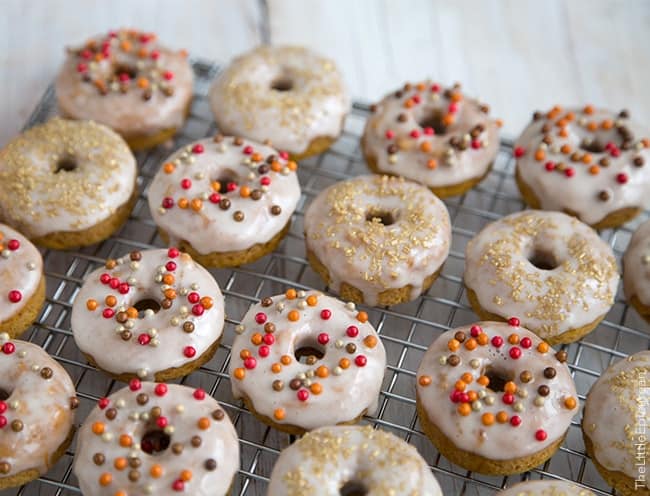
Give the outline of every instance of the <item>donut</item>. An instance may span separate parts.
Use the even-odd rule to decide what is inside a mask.
[[[134,251],[120,258],[107,260],[104,267],[99,268],[88,275],[76,297],[72,308],[71,325],[75,342],[90,363],[115,378],[125,382],[135,377],[149,380],[166,381],[187,375],[211,359],[218,347],[224,326],[224,302],[219,286],[207,270],[198,264],[188,255],[175,248]]]
[[[509,215],[488,225],[467,244],[465,257],[464,282],[470,304],[479,317],[486,320],[506,320],[512,315],[520,316],[522,325],[553,345],[576,341],[595,329],[614,303],[619,277],[616,261],[611,247],[597,236],[595,231],[575,218],[559,212],[524,211]]]
[[[534,112],[532,121],[517,140],[513,151],[516,161],[516,180],[524,201],[533,208],[538,209],[562,211],[575,216],[596,229],[602,229],[620,226],[634,217],[650,204],[650,167],[643,167],[650,158],[650,142],[648,130],[631,120],[626,110],[617,113],[587,105],[582,108],[563,108],[555,105],[549,112]]]
[[[574,415],[578,412],[579,406],[575,386],[569,370],[565,363],[566,351],[555,352],[547,343],[520,325],[519,319],[514,317],[508,323],[494,322],[481,322],[445,332],[435,340],[426,352],[418,368],[416,390],[418,416],[422,429],[441,453],[452,462],[469,470],[490,475],[504,475],[525,472],[549,459],[561,445]]]
[[[216,79],[209,93],[210,103],[218,128],[226,134],[238,135],[260,142],[268,140],[279,149],[289,152],[295,161],[321,153],[330,147],[342,132],[345,117],[350,107],[350,103],[341,74],[333,61],[302,47],[294,46],[261,46],[234,59]]]
[[[106,125],[122,135],[132,149],[139,150],[150,148],[171,138],[184,123],[192,100],[193,84],[193,72],[184,50],[174,51],[160,45],[155,34],[128,29],[121,29],[93,37],[80,46],[68,49],[66,58],[56,80],[55,87],[58,106],[61,113],[69,118],[96,121]]]
[[[283,431],[298,435],[310,430],[327,425],[356,423],[364,414],[372,415],[376,410],[386,363],[386,354],[382,343],[364,311],[358,311],[353,303],[345,303],[317,292],[289,289],[285,294],[264,298],[250,308],[236,329],[237,335],[232,346],[232,358],[229,365],[233,397],[243,400],[248,409],[261,421]]]
[[[275,250],[289,229],[291,218],[301,194],[296,172],[297,164],[284,153],[279,153],[271,147],[237,137],[228,137],[218,134],[214,138],[198,140],[173,153],[162,165],[149,187],[148,199],[153,218],[163,240],[189,253],[201,264],[212,267],[232,267],[252,262]]]
[[[440,198],[461,194],[478,184],[488,173],[499,150],[499,121],[489,118],[489,106],[463,95],[459,83],[447,88],[428,80],[417,83],[407,83],[400,89],[387,95],[377,104],[372,106],[372,114],[367,120],[361,142],[362,150],[369,168],[375,173],[401,176],[427,186]]]
[[[79,405],[73,382],[67,372],[40,347],[28,342],[10,339],[8,333],[0,333],[0,490],[22,485],[43,475],[63,456],[72,439],[74,432],[74,411]]]
[[[401,178],[366,175],[336,183],[320,192],[307,209],[304,220],[307,257],[312,267],[333,290],[346,300],[371,305],[392,305],[412,300],[428,289],[437,277],[449,253],[451,234],[450,219],[445,205],[425,187]]]
[[[509,488],[499,492],[497,496],[595,496],[593,492],[572,482],[563,481],[557,480],[545,479],[543,480],[531,480],[517,484]]]
[[[96,496],[163,495],[182,493],[198,496],[223,496],[229,493],[233,478],[239,467],[239,447],[237,435],[229,417],[216,400],[203,390],[175,384],[153,383],[132,379],[128,386],[99,401],[80,429],[73,468],[83,494]]]
[[[650,322],[650,219],[641,224],[634,233],[623,257],[623,279],[625,296],[627,300],[645,320]]]
[[[3,224],[0,224],[0,333],[6,333],[12,338],[19,336],[37,319],[45,299],[45,277],[43,273],[43,263],[41,255],[34,245],[18,232]]]
[[[414,447],[387,431],[374,430],[369,426],[332,426],[317,429],[307,434],[282,451],[272,471],[267,496],[281,496],[398,495],[443,496],[440,487],[427,464]]]
[[[0,153],[0,219],[21,232],[35,243],[48,248],[59,249],[76,248],[94,244],[107,238],[125,222],[136,200],[136,161],[125,142],[109,128],[93,122],[80,122],[54,118],[46,123],[29,129],[10,142]]]
[[[648,406],[650,399],[649,377],[650,367],[650,351],[641,351],[617,362],[603,372],[588,393],[583,414],[582,427],[584,441],[587,453],[605,481],[623,496],[650,496],[650,486],[645,465],[647,441],[646,429],[650,422],[650,413]]]

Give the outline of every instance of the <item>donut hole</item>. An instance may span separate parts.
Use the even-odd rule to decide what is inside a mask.
[[[11,395],[12,391],[9,391],[3,388],[0,388],[0,401],[3,401],[8,399]]]
[[[285,76],[281,76],[272,80],[270,86],[272,90],[280,92],[287,92],[292,90],[294,86],[294,81],[289,77]]]
[[[237,173],[231,170],[226,170],[214,181],[219,183],[219,188],[218,193],[225,194],[229,193],[228,186],[230,183],[238,184],[238,177]]]
[[[54,173],[57,174],[61,172],[71,172],[77,169],[78,167],[77,161],[73,157],[67,156],[60,159],[56,162],[55,167]]]
[[[138,311],[138,318],[143,319],[147,310],[151,310],[155,313],[161,310],[161,306],[159,302],[155,300],[150,298],[146,298],[138,301],[132,306]]]
[[[133,79],[137,76],[138,72],[137,67],[127,64],[115,64],[113,68],[113,72],[114,76],[118,78],[122,75],[128,75],[129,79]]]
[[[535,248],[529,256],[528,259],[531,264],[537,268],[541,270],[552,270],[558,267],[560,263],[552,252]]]
[[[494,392],[504,392],[506,383],[514,380],[515,376],[514,372],[492,365],[488,365],[482,373],[490,380],[487,388]]]
[[[150,455],[155,455],[163,453],[170,446],[171,440],[171,436],[159,429],[149,429],[142,436],[140,444],[142,451]]]
[[[385,226],[389,226],[396,223],[398,219],[398,215],[397,212],[393,212],[380,210],[369,210],[366,215],[366,221],[371,222],[377,222]]]
[[[447,126],[444,122],[444,115],[442,111],[438,109],[432,109],[422,114],[417,120],[418,125],[423,128],[432,128],[437,135],[444,135],[447,131]]]
[[[368,494],[368,490],[364,484],[360,482],[356,481],[349,481],[342,485],[339,491],[340,496],[364,496]]]
[[[305,364],[312,365],[325,356],[325,348],[312,338],[298,342],[294,349],[294,355],[297,361]]]
[[[581,141],[580,145],[580,149],[590,153],[602,153],[606,151],[605,145],[602,141],[597,138],[586,138]]]

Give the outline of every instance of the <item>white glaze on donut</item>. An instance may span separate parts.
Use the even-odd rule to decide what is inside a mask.
[[[570,482],[544,479],[544,480],[527,481],[515,485],[498,493],[498,496],[594,496],[593,492],[574,483]]]
[[[557,106],[546,114],[538,113],[516,142],[517,172],[526,185],[533,191],[545,210],[570,211],[591,226],[602,220],[609,214],[621,209],[630,207],[645,208],[650,198],[650,142],[647,138],[648,130],[627,118],[612,112],[587,106],[583,108],[562,109]],[[603,147],[602,151],[588,151],[581,146],[585,139],[596,149]]]
[[[305,152],[311,141],[318,137],[338,137],[341,132],[344,118],[349,108],[350,103],[341,75],[333,62],[303,47],[289,46],[261,46],[234,59],[231,63],[217,78],[210,91],[210,102],[218,127],[225,133],[247,137],[258,142],[269,140],[277,148],[295,154]],[[275,90],[272,86],[290,83],[290,89],[286,91]]]
[[[123,29],[92,38],[80,47],[70,49],[56,81],[56,91],[59,107],[64,114],[76,119],[94,120],[103,123],[125,137],[153,135],[165,129],[182,127],[187,109],[192,96],[193,74],[185,52],[170,50],[160,45],[153,34]]]
[[[566,332],[592,323],[605,314],[613,304],[619,279],[616,262],[612,250],[592,229],[575,218],[559,212],[525,211],[509,215],[488,225],[467,244],[464,284],[475,293],[482,308],[505,319],[513,315],[520,316],[523,325],[545,339],[556,337]],[[539,268],[530,261],[550,263],[551,270]]]
[[[134,191],[136,175],[136,162],[130,150],[121,137],[105,126],[92,122],[78,122],[55,118],[46,123],[29,129],[9,143],[0,153],[0,218],[31,238],[43,236],[54,232],[81,231],[89,228],[108,218],[121,206],[128,202]],[[60,161],[77,164],[75,169],[57,171]]]
[[[126,387],[99,401],[80,429],[74,464],[74,471],[83,494],[96,496],[189,494],[197,496],[222,496],[228,494],[232,480],[239,467],[239,446],[236,432],[227,414],[214,399],[201,390],[175,384],[166,385],[140,381],[135,379]],[[167,434],[169,446],[165,450],[152,452],[147,435],[151,431]]]
[[[18,232],[3,224],[0,224],[0,332],[2,328],[2,323],[19,313],[35,293],[43,276],[43,264],[41,255],[34,245]],[[20,294],[20,299],[17,298],[16,291]]]
[[[272,239],[289,222],[300,197],[300,188],[295,170],[297,165],[284,154],[280,154],[271,147],[250,141],[217,135],[214,139],[202,139],[177,151],[167,159],[153,180],[149,189],[148,197],[153,219],[169,236],[172,246],[185,239],[201,254],[244,250],[258,243],[264,243]],[[189,205],[181,208],[183,198]]]
[[[142,378],[152,378],[156,372],[179,367],[199,358],[221,337],[224,323],[224,301],[218,285],[208,271],[192,260],[190,256],[172,248],[133,252],[90,273],[75,299],[72,311],[71,325],[76,343],[81,350],[92,357],[100,368],[116,375],[125,373],[136,374]],[[144,300],[154,300],[160,310],[144,311],[140,317],[135,316],[134,306]],[[110,296],[114,299],[113,306],[108,305]]]
[[[625,295],[629,299],[635,295],[643,305],[650,305],[650,219],[639,226],[632,237],[623,258],[624,284]]]
[[[271,419],[278,424],[285,424],[307,430],[353,420],[365,412],[371,415],[375,412],[386,363],[385,350],[374,329],[367,319],[367,314],[356,310],[354,304],[345,304],[339,300],[316,292],[296,292],[290,289],[287,294],[266,298],[249,309],[237,329],[238,335],[233,344],[229,371],[234,397],[247,397],[257,412]],[[311,364],[297,361],[295,351],[305,347],[313,347],[325,355]]]
[[[402,176],[430,187],[437,188],[454,185],[481,177],[487,172],[498,151],[499,141],[497,122],[487,116],[488,107],[474,99],[463,96],[459,86],[443,88],[438,84],[428,80],[415,84],[407,83],[403,88],[384,97],[368,119],[363,136],[364,152],[375,159],[380,172]],[[438,134],[429,124],[437,120],[445,132]],[[447,126],[442,125],[443,119]]]
[[[617,362],[606,370],[592,387],[587,397],[583,414],[583,432],[592,442],[594,455],[597,461],[608,470],[622,473],[634,480],[639,480],[643,472],[646,453],[644,448],[647,444],[646,430],[650,422],[650,411],[648,407],[650,400],[650,351],[642,351]],[[646,487],[650,487],[645,476],[641,483],[645,482]]]
[[[458,328],[444,333],[434,341],[425,354],[417,372],[417,392],[419,401],[433,424],[460,449],[494,460],[509,460],[530,456],[546,448],[564,436],[574,415],[578,410],[576,390],[568,367],[557,359],[552,348],[531,332],[516,325],[493,322],[480,322],[474,325]],[[493,379],[486,386],[481,382],[493,375],[511,382],[500,392],[489,389],[490,383],[498,383]],[[471,374],[471,383],[462,379],[464,374]],[[478,397],[472,402],[466,397],[475,393]],[[462,340],[456,337],[458,333],[463,335]],[[499,422],[499,411],[503,417]]]
[[[346,282],[362,291],[365,303],[375,305],[381,291],[411,286],[411,300],[420,295],[424,279],[437,271],[447,258],[450,246],[451,229],[448,212],[444,204],[425,187],[401,178],[373,175],[359,177],[334,184],[320,193],[309,206],[305,215],[305,236],[307,246],[328,269],[332,281],[331,286],[334,291],[340,291],[341,283]],[[367,220],[369,215],[389,215],[394,222],[387,225],[375,219]]]
[[[69,436],[74,422],[74,410],[78,404],[74,386],[67,372],[40,347],[24,341],[16,340],[9,340],[7,334],[0,334],[0,390],[9,393],[9,397],[0,401],[0,479],[13,476],[27,470],[36,469],[40,474],[44,474],[51,468],[52,456]]]
[[[339,496],[346,483],[355,483],[366,490],[363,494],[378,495],[443,496],[440,487],[427,464],[414,447],[392,434],[366,426],[336,426],[320,428],[307,434],[282,451],[273,469],[267,494],[271,496]]]

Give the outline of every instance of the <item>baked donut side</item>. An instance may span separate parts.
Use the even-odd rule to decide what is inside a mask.
[[[645,320],[650,321],[650,221],[646,221],[638,227],[631,238],[622,260],[623,268],[623,272],[624,292],[627,300]]]
[[[482,322],[448,331],[436,339],[426,352],[418,369],[416,391],[418,417],[423,430],[442,454],[451,461],[469,470],[492,475],[520,473],[529,470],[550,458],[560,446],[579,405],[574,383],[567,365],[565,352],[556,353],[547,343],[520,325],[518,318],[511,318],[508,323]]]
[[[193,73],[184,50],[176,51],[168,49],[159,43],[155,34],[129,29],[121,29],[93,37],[80,46],[68,49],[65,61],[61,68],[56,81],[56,94],[59,108],[63,115],[74,119],[99,121],[122,135],[133,151],[150,148],[171,138],[184,123],[191,103],[193,87]]]
[[[440,198],[462,194],[476,185],[487,175],[498,152],[500,121],[488,118],[489,106],[464,95],[459,84],[448,87],[427,80],[416,83],[407,83],[400,89],[387,95],[378,103],[372,106],[372,114],[367,120],[361,143],[364,156],[369,167],[374,173],[401,176],[427,186]]]
[[[327,425],[355,423],[366,413],[373,414],[376,410],[386,362],[384,347],[368,319],[366,312],[358,311],[355,306],[317,292],[290,289],[285,294],[265,298],[250,308],[236,329],[237,335],[233,344],[229,372],[234,397],[243,399],[250,411],[262,421],[280,430],[296,434]]]
[[[581,108],[576,107],[566,108],[555,106],[548,112],[534,112],[532,121],[524,130],[515,145],[514,154],[516,161],[516,180],[525,202],[533,208],[561,211],[577,217],[596,229],[612,228],[621,225],[637,215],[647,206],[650,192],[650,170],[646,164],[650,158],[650,142],[648,130],[630,119],[629,111],[614,112],[588,105]]]
[[[498,493],[498,496],[595,496],[593,492],[572,482],[548,479],[542,480],[531,480],[519,483]]]

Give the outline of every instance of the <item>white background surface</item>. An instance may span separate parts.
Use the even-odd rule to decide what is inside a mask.
[[[169,46],[188,49],[192,55],[227,62],[232,56],[263,42],[304,44],[335,59],[342,69],[354,98],[373,101],[408,79],[431,77],[445,83],[461,81],[468,93],[478,96],[491,106],[493,115],[505,119],[505,134],[515,136],[527,122],[533,110],[555,104],[593,104],[630,109],[632,117],[650,126],[650,1],[644,0],[446,0],[71,0],[0,0],[0,145],[4,144],[18,131],[62,63],[65,45],[80,43],[90,35],[118,27],[134,27],[158,32],[160,39]]]

